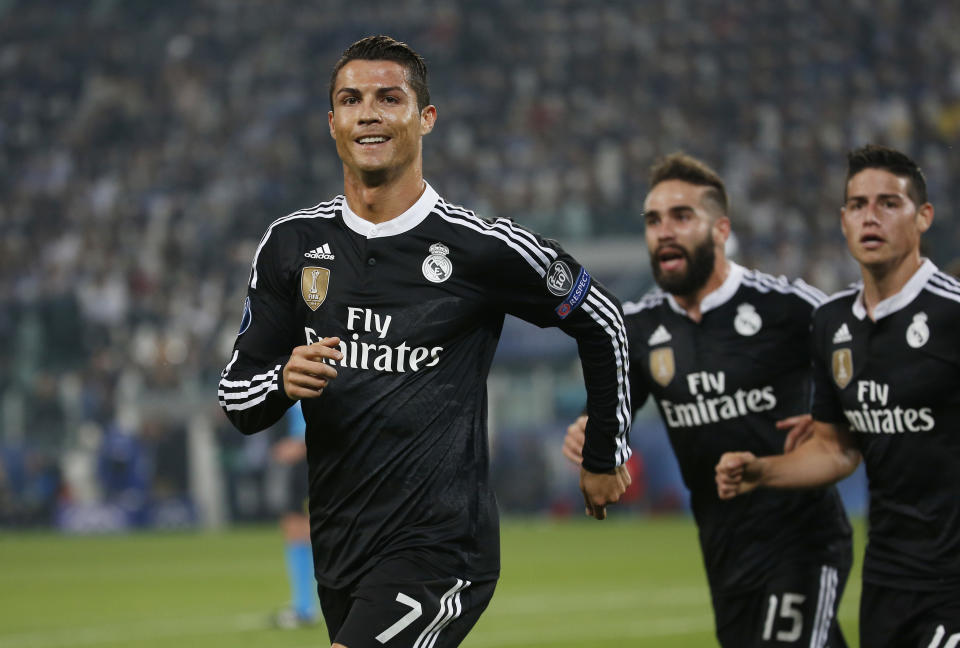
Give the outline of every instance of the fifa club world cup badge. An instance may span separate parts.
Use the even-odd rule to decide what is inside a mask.
[[[909,346],[916,349],[922,347],[929,339],[930,334],[929,329],[926,323],[928,317],[923,311],[914,315],[911,325],[907,328],[906,335],[906,339]]]
[[[422,267],[422,271],[425,278],[434,283],[441,283],[449,279],[452,274],[452,263],[447,256],[450,252],[448,247],[438,242],[429,247],[430,254],[423,262]]]
[[[756,311],[754,306],[750,304],[745,303],[738,306],[737,310],[737,314],[734,321],[734,328],[741,336],[751,336],[756,334],[761,328],[762,324],[762,320],[760,316]]]
[[[852,354],[850,348],[841,348],[833,352],[832,359],[832,370],[834,381],[840,389],[844,389],[851,381],[853,374],[853,367]]]
[[[328,290],[330,274],[330,270],[322,267],[304,267],[302,271],[301,280],[301,295],[305,302],[312,311],[316,311],[324,301]]]
[[[649,358],[649,368],[652,376],[657,383],[665,387],[671,382],[675,374],[675,360],[672,348],[668,347],[664,347],[651,351]]]

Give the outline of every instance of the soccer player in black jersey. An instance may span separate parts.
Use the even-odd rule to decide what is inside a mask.
[[[741,267],[726,258],[724,248],[731,229],[724,183],[712,169],[690,156],[675,153],[653,167],[644,208],[647,240],[654,277],[659,287],[634,304],[624,304],[630,348],[632,403],[637,408],[652,396],[666,425],[691,501],[711,591],[718,639],[725,648],[764,646],[846,646],[834,615],[852,560],[850,529],[839,498],[833,487],[792,493],[767,491],[761,498],[728,502],[718,499],[712,469],[723,452],[746,446],[758,454],[780,453],[800,440],[809,425],[810,356],[807,343],[811,313],[824,295],[800,280],[792,282]],[[580,461],[584,416],[569,428],[563,451],[572,461]]]
[[[438,110],[430,104],[424,60],[405,44],[377,35],[350,45],[336,65],[331,76],[329,125],[344,171],[344,195],[271,223],[255,252],[239,335],[218,389],[221,406],[240,431],[253,434],[274,422],[298,399],[306,420],[311,536],[321,606],[334,647],[356,648],[386,647],[447,648],[459,645],[491,598],[500,567],[497,510],[488,477],[486,381],[506,312],[541,326],[556,326],[577,339],[591,418],[580,481],[589,514],[599,519],[630,483],[623,465],[630,453],[627,437],[630,423],[628,353],[619,302],[557,245],[505,219],[486,220],[441,198],[422,176],[422,138],[434,128]]]
[[[814,369],[813,438],[785,456],[757,457],[748,451],[726,454],[717,465],[716,476],[720,497],[731,498],[759,487],[806,488],[830,484],[851,474],[862,459],[865,463],[870,492],[869,537],[864,561],[860,621],[861,646],[872,648],[897,647],[945,648],[960,645],[960,346],[960,283],[920,255],[921,235],[930,227],[934,214],[921,170],[908,156],[886,147],[869,146],[850,152],[841,226],[851,253],[861,267],[862,283],[833,296],[816,311],[813,324]]]

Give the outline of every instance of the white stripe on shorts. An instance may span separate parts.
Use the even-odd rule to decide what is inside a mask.
[[[457,580],[456,584],[441,597],[438,614],[434,619],[423,631],[414,643],[412,648],[431,648],[435,644],[440,632],[452,621],[460,616],[462,609],[460,598],[460,593],[471,585],[471,581]]]

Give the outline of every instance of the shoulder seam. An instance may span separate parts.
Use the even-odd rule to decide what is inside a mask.
[[[550,265],[557,257],[556,250],[540,244],[531,232],[507,219],[488,220],[478,216],[472,211],[451,205],[441,197],[437,203],[435,213],[449,223],[470,229],[483,235],[499,239],[516,252],[541,276],[545,276]]]
[[[274,220],[267,228],[256,249],[252,263],[251,276],[249,284],[251,288],[256,288],[258,277],[257,264],[259,255],[276,226],[288,221],[303,218],[333,218],[341,204],[343,198],[341,194],[332,200],[323,202],[313,207],[300,210]]]
[[[636,302],[629,301],[623,303],[622,307],[625,315],[630,315],[638,313],[644,310],[648,310],[660,305],[665,301],[666,295],[661,289],[655,288],[643,296]]]
[[[856,294],[860,289],[859,285],[854,285],[849,288],[831,294],[822,302],[821,306],[844,298]]]

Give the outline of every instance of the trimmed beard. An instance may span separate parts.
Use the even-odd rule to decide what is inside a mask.
[[[671,246],[676,250],[681,251],[686,261],[687,269],[684,273],[665,276],[661,268],[655,253],[650,258],[653,275],[656,282],[661,289],[675,296],[692,296],[705,286],[715,268],[716,252],[711,238],[709,235],[691,251],[678,246]]]

